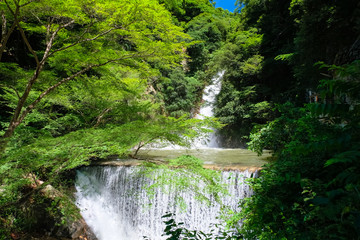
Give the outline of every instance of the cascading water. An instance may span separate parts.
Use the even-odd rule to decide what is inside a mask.
[[[202,99],[203,103],[201,107],[197,116],[198,119],[202,119],[205,117],[213,117],[214,115],[214,110],[213,112],[215,101],[216,103],[216,97],[219,93],[221,89],[221,81],[224,75],[225,71],[220,71],[212,80],[212,84],[208,85],[209,86],[205,87],[204,92]],[[195,148],[219,148],[219,143],[218,139],[216,135],[216,131],[214,129],[214,132],[210,133],[210,134],[207,140],[202,139],[195,142]]]
[[[224,75],[226,71],[219,71],[211,80],[211,84],[205,87],[203,91],[202,99],[202,103],[198,113],[194,116],[198,119],[203,119],[206,117],[214,117],[214,106],[216,102],[216,97],[219,93],[221,89],[221,82]],[[209,133],[206,138],[203,137],[196,139],[192,145],[194,149],[220,148],[219,140],[216,134],[216,129],[210,129],[214,132]],[[176,149],[185,149],[184,147],[176,145],[172,145],[167,143],[160,143],[157,142],[148,144],[145,148],[152,149],[169,149],[167,150]]]
[[[154,197],[152,198],[144,191],[145,185],[152,184],[152,180],[141,178],[135,173],[139,167],[126,167],[99,166],[95,167],[87,167],[78,171],[76,184],[77,192],[76,196],[78,205],[84,218],[99,240],[130,240],[143,239],[143,235],[153,240],[165,239],[161,236],[165,227],[161,217],[168,212],[174,213],[176,222],[184,222],[187,229],[195,229],[208,232],[212,225],[219,223],[218,217],[220,212],[220,204],[216,204],[212,206],[207,206],[197,201],[191,193],[180,192],[175,189],[169,194],[164,194],[160,189],[156,190]],[[237,210],[237,204],[239,200],[252,194],[247,184],[243,184],[245,179],[250,177],[254,173],[247,171],[242,172],[234,171],[222,172],[222,181],[227,184],[230,195],[223,197],[222,201],[223,205],[228,206],[234,210]],[[183,212],[180,207],[174,205],[175,196],[180,194],[185,201],[187,208]]]
[[[211,226],[219,223],[220,208],[226,206],[238,211],[238,200],[249,196],[253,193],[243,181],[247,178],[252,177],[253,171],[222,171],[222,180],[228,187],[229,196],[222,196],[222,205],[217,203],[211,206],[205,205],[195,200],[194,193],[182,192],[173,187],[169,194],[164,194],[160,189],[156,189],[155,195],[151,198],[144,189],[147,186],[153,184],[153,180],[147,179],[136,173],[141,168],[137,167],[111,166],[96,166],[84,168],[78,171],[76,185],[76,199],[82,215],[99,240],[132,240],[141,239],[145,236],[152,240],[158,240],[167,238],[162,236],[165,226],[161,217],[168,212],[175,214],[174,219],[178,222],[184,222],[186,228],[205,232],[209,232]],[[198,154],[202,154],[207,164],[212,164],[213,158],[218,155],[222,163],[227,162],[230,167],[237,163],[244,163],[243,158],[250,159],[254,158],[246,152],[231,150],[213,149],[220,147],[215,134],[211,133],[208,141],[197,141],[195,148],[203,150],[193,150]],[[204,89],[203,104],[197,117],[200,118],[213,116],[213,105],[221,87],[221,80],[225,72],[221,72],[212,80],[212,84]],[[179,195],[183,198],[187,207],[184,212],[174,203],[174,199]],[[226,156],[225,151],[231,151]],[[168,157],[172,153],[166,152]],[[233,161],[235,157],[237,162]]]

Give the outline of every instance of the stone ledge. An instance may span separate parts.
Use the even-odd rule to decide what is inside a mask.
[[[259,171],[263,168],[255,166],[249,166],[238,164],[225,165],[213,164],[204,164],[204,168],[209,169],[223,171],[244,171],[249,170],[247,171],[254,172]],[[129,160],[125,159],[124,159],[119,160],[103,161],[98,161],[91,164],[91,166],[122,166],[126,167],[139,166],[144,162],[144,160],[140,160],[130,159]],[[159,163],[159,164],[164,162],[156,160],[151,160],[151,162]]]

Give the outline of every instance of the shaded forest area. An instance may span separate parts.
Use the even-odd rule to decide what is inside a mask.
[[[231,239],[360,239],[360,110],[360,3],[355,0],[330,1],[318,0],[237,0],[238,11],[234,13],[214,8],[214,2],[205,0],[145,0],[141,1],[119,0],[93,1],[87,0],[47,1],[2,0],[0,4],[1,22],[0,67],[0,145],[0,239],[10,239],[13,235],[41,231],[54,234],[71,219],[79,215],[71,196],[75,169],[98,159],[114,155],[126,156],[135,154],[133,150],[156,140],[164,140],[189,147],[193,138],[208,131],[207,126],[220,127],[226,145],[235,142],[245,143],[252,150],[261,154],[264,149],[272,150],[273,156],[259,178],[252,180],[255,196],[241,201],[243,211],[226,219],[228,227],[243,220],[243,227]],[[217,119],[196,120],[191,118],[200,106],[202,91],[216,73],[225,70],[221,91],[217,98],[215,113]],[[43,193],[51,185],[58,193],[55,198]],[[47,219],[47,225],[40,221],[39,217]]]

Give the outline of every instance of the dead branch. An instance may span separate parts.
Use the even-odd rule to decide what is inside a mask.
[[[7,20],[4,12],[1,13],[2,23],[2,34],[0,46],[0,62],[3,54],[5,51],[8,40],[18,23],[16,19],[15,20],[11,26],[10,29],[7,30]],[[19,14],[19,10],[17,7],[14,14]],[[8,5],[6,1],[5,2],[10,10],[13,10]]]
[[[99,126],[103,117],[106,116],[104,115],[113,109],[111,108],[107,108],[103,111],[102,112],[97,118],[97,121],[95,125],[94,126],[95,128]]]

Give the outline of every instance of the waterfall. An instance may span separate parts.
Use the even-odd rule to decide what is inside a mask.
[[[219,93],[221,89],[221,81],[224,75],[225,71],[221,71],[212,79],[212,83],[206,87],[205,86],[204,92],[202,98],[203,103],[199,111],[199,115],[197,115],[198,120],[199,119],[203,119],[205,117],[213,117],[214,115],[214,105],[216,102],[216,97]],[[206,140],[202,139],[195,142],[195,148],[208,148],[206,147],[215,148],[219,148],[219,141],[216,135],[216,131],[214,130],[209,136]]]
[[[76,184],[76,201],[86,222],[100,240],[132,240],[141,239],[145,236],[152,240],[167,239],[163,234],[165,227],[162,217],[169,212],[173,213],[175,221],[184,223],[184,227],[190,230],[199,230],[208,234],[212,228],[217,234],[216,224],[220,223],[219,217],[224,206],[228,207],[234,211],[240,211],[238,204],[240,199],[251,196],[252,192],[248,185],[244,183],[247,178],[253,177],[253,171],[221,171],[222,182],[226,184],[229,195],[222,196],[222,205],[212,199],[213,205],[209,206],[199,202],[193,192],[182,192],[174,186],[169,186],[170,190],[168,194],[164,193],[159,189],[155,189],[154,195],[149,195],[144,189],[148,186],[154,184],[154,180],[149,179],[138,173],[140,167],[110,166],[91,166],[78,170]],[[246,152],[241,152],[233,150],[223,150],[231,155],[226,155],[220,148],[215,132],[209,135],[208,141],[200,140],[195,143],[196,154],[202,154],[208,164],[220,164],[212,158],[216,155],[220,162],[236,168],[237,165],[251,167],[254,159]],[[212,84],[204,88],[203,103],[197,118],[210,117],[214,116],[213,109],[216,97],[220,91],[222,78],[225,71],[221,71],[212,80]],[[181,196],[187,206],[185,211],[173,201],[177,196]],[[166,156],[162,156],[162,160],[168,158],[172,153],[166,152]],[[157,149],[156,155],[165,148]],[[156,173],[161,175],[161,170]],[[211,199],[211,196],[206,196]]]
[[[202,99],[202,103],[198,113],[194,117],[198,119],[203,119],[206,117],[214,117],[214,106],[216,102],[216,97],[219,93],[221,89],[221,82],[225,72],[224,70],[217,73],[211,80],[211,84],[205,87],[203,92]],[[220,148],[219,140],[216,134],[216,129],[210,129],[214,132],[209,133],[206,139],[202,138],[195,139],[193,145],[192,145],[194,149]],[[185,149],[185,147],[181,146],[164,143],[155,142],[147,145],[145,148],[152,149],[166,149],[170,150],[175,149]]]
[[[175,213],[175,220],[178,222],[184,222],[186,228],[194,230],[200,230],[204,232],[208,232],[213,224],[219,224],[220,204],[216,204],[211,207],[196,201],[192,193],[179,192],[174,188],[170,194],[164,194],[158,189],[152,199],[143,189],[145,184],[152,184],[152,180],[142,178],[135,173],[139,167],[126,167],[98,166],[96,167],[86,167],[78,171],[76,185],[77,192],[76,199],[82,215],[99,240],[130,240],[143,239],[143,235],[153,240],[165,239],[162,235],[165,227],[161,217],[167,212]],[[248,171],[241,172],[235,171],[222,172],[223,182],[227,184],[230,195],[223,197],[223,204],[229,206],[234,210],[238,210],[238,203],[239,199],[250,196],[252,193],[248,185],[243,184],[245,179],[251,177],[253,173]],[[187,208],[183,211],[172,203],[176,194],[180,194],[185,201]]]

